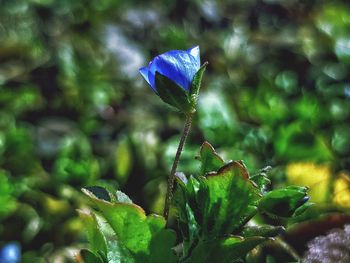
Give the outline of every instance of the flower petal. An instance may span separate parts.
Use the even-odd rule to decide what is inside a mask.
[[[139,71],[140,73],[150,86],[151,86],[152,90],[154,90],[156,92],[155,86],[154,84],[152,85],[149,78],[149,67],[143,67],[139,69]]]
[[[162,75],[168,78],[174,82],[179,86],[188,92],[192,84],[193,79],[200,67],[200,53],[199,46],[195,46],[185,51],[181,50],[173,50],[160,55],[156,57],[151,61],[147,67],[140,68],[140,72],[141,74],[156,93],[158,93],[156,88],[155,79],[156,72],[158,72]]]
[[[147,84],[150,84],[148,76],[148,71],[149,71],[148,67],[143,67],[139,69],[140,74],[142,75],[144,79],[149,83]]]
[[[187,50],[188,53],[194,57],[199,65],[200,65],[200,49],[198,45],[196,46],[195,46]]]
[[[195,57],[191,55],[186,51],[173,50],[163,54],[156,57],[152,62],[150,66],[149,78],[151,85],[154,84],[154,77],[156,71],[172,80],[181,87],[185,89],[185,90],[189,90],[194,76],[200,67],[200,64]]]

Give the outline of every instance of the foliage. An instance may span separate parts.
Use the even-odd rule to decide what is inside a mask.
[[[258,245],[281,233],[284,228],[280,226],[258,225],[253,226],[249,224],[253,217],[259,213],[285,218],[292,217],[304,204],[308,200],[305,188],[297,186],[267,191],[265,183],[258,185],[253,181],[243,163],[239,161],[230,161],[225,163],[210,144],[206,142],[201,147],[199,159],[201,163],[199,174],[186,177],[182,174],[178,179],[178,186],[175,198],[175,203],[181,236],[181,242],[177,247],[177,257],[174,250],[176,238],[174,231],[165,228],[165,219],[155,215],[146,216],[144,210],[131,202],[129,198],[121,192],[113,194],[101,187],[93,187],[83,188],[83,192],[89,197],[95,208],[92,212],[80,212],[88,232],[90,247],[90,252],[83,250],[81,254],[83,262],[92,262],[98,258],[102,262],[164,262],[164,257],[169,262],[233,262],[246,257],[247,253]],[[265,177],[264,172],[253,177]],[[268,180],[260,178],[260,183]]]
[[[130,199],[124,194],[118,191],[114,197],[103,188],[97,188],[86,188],[82,190],[91,198],[99,213],[97,214],[89,212],[88,213],[80,212],[87,228],[91,247],[91,252],[102,262],[164,262],[165,257],[168,262],[176,262],[176,258],[172,250],[176,240],[174,232],[165,228],[165,222],[164,218],[154,215],[146,216],[144,210],[140,207],[132,203]],[[82,254],[84,261],[89,262],[88,256]],[[103,190],[105,199],[99,193]],[[103,217],[100,220],[99,216]]]
[[[266,165],[273,167],[269,172],[269,178],[253,174],[251,178],[259,187],[272,180],[271,189],[283,188],[289,185],[300,185],[310,187],[309,194],[314,205],[301,216],[297,216],[286,222],[284,218],[269,219],[258,217],[259,223],[285,224],[288,234],[299,229],[305,230],[287,240],[303,254],[307,240],[295,243],[319,221],[331,219],[324,214],[333,213],[344,215],[342,223],[348,223],[350,190],[349,176],[350,154],[349,21],[350,5],[346,0],[325,1],[279,0],[247,1],[211,0],[167,1],[111,0],[99,1],[1,0],[0,5],[0,165],[0,248],[14,241],[20,243],[23,262],[72,262],[74,253],[86,243],[82,223],[75,210],[86,208],[86,199],[80,194],[80,188],[87,185],[96,185],[124,191],[149,214],[162,212],[166,185],[166,176],[174,156],[182,123],[180,117],[162,104],[161,100],[149,91],[137,70],[157,55],[172,49],[183,50],[195,45],[200,45],[202,60],[211,62],[206,69],[192,132],[189,137],[178,170],[191,174],[205,175],[206,171],[198,172],[198,163],[192,160],[204,138],[212,143],[223,158],[243,159],[252,172]],[[268,259],[283,262],[274,252]],[[301,228],[304,220],[314,222],[307,228]],[[312,233],[313,237],[326,233]]]

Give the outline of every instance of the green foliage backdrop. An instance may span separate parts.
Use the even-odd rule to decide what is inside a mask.
[[[238,160],[243,159],[252,172],[270,164],[274,168],[271,174],[276,185],[294,183],[299,184],[305,173],[297,171],[310,167],[308,186],[332,183],[324,189],[325,195],[314,200],[342,205],[349,201],[350,133],[350,6],[348,1],[256,0],[241,1],[215,0],[167,1],[75,0],[0,0],[0,246],[9,241],[17,241],[21,244],[25,262],[39,262],[39,258],[73,260],[71,249],[78,249],[86,242],[76,210],[87,205],[79,189],[90,184],[121,189],[148,212],[161,213],[166,186],[166,181],[182,127],[180,116],[165,106],[151,91],[138,72],[153,56],[172,49],[185,49],[199,44],[203,61],[209,61],[191,135],[184,151],[179,169],[190,174],[200,165],[192,159],[205,139],[211,142],[222,156]],[[338,176],[343,180],[339,187],[344,192],[335,200]]]

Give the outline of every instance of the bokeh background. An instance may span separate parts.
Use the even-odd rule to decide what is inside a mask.
[[[172,49],[186,49],[196,45],[200,45],[202,61],[210,61],[204,78],[197,112],[189,139],[184,151],[179,169],[188,174],[195,172],[198,164],[194,158],[204,140],[209,141],[226,159],[243,160],[252,173],[266,166],[273,166],[270,176],[274,187],[293,184],[310,186],[311,202],[347,211],[350,207],[350,5],[349,1],[295,0],[164,0],[143,1],[139,0],[0,0],[0,247],[10,242],[17,242],[21,248],[23,262],[72,262],[76,249],[86,246],[83,226],[75,210],[87,205],[80,192],[82,186],[100,185],[113,189],[121,189],[148,212],[161,213],[168,175],[183,124],[183,117],[165,104],[154,94],[138,72],[139,68],[145,65],[156,55]]]

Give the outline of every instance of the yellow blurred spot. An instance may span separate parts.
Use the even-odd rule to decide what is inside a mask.
[[[48,195],[43,196],[43,198],[44,201],[43,204],[46,210],[49,214],[64,214],[70,211],[70,209],[71,209],[67,201],[57,199]]]
[[[331,173],[329,165],[319,165],[309,162],[299,162],[297,163],[291,163],[286,167],[286,171],[287,177],[289,184],[307,186],[310,188],[308,192],[311,198],[311,202],[322,202],[326,201],[327,196],[329,189],[329,184],[331,177]]]
[[[130,148],[128,141],[125,138],[120,141],[119,140],[114,156],[115,160],[114,165],[115,172],[115,176],[118,181],[119,185],[124,185],[128,179],[132,164],[132,156]]]
[[[334,193],[333,202],[343,207],[350,208],[350,179],[349,175],[344,172],[342,172],[336,180],[334,184]]]

